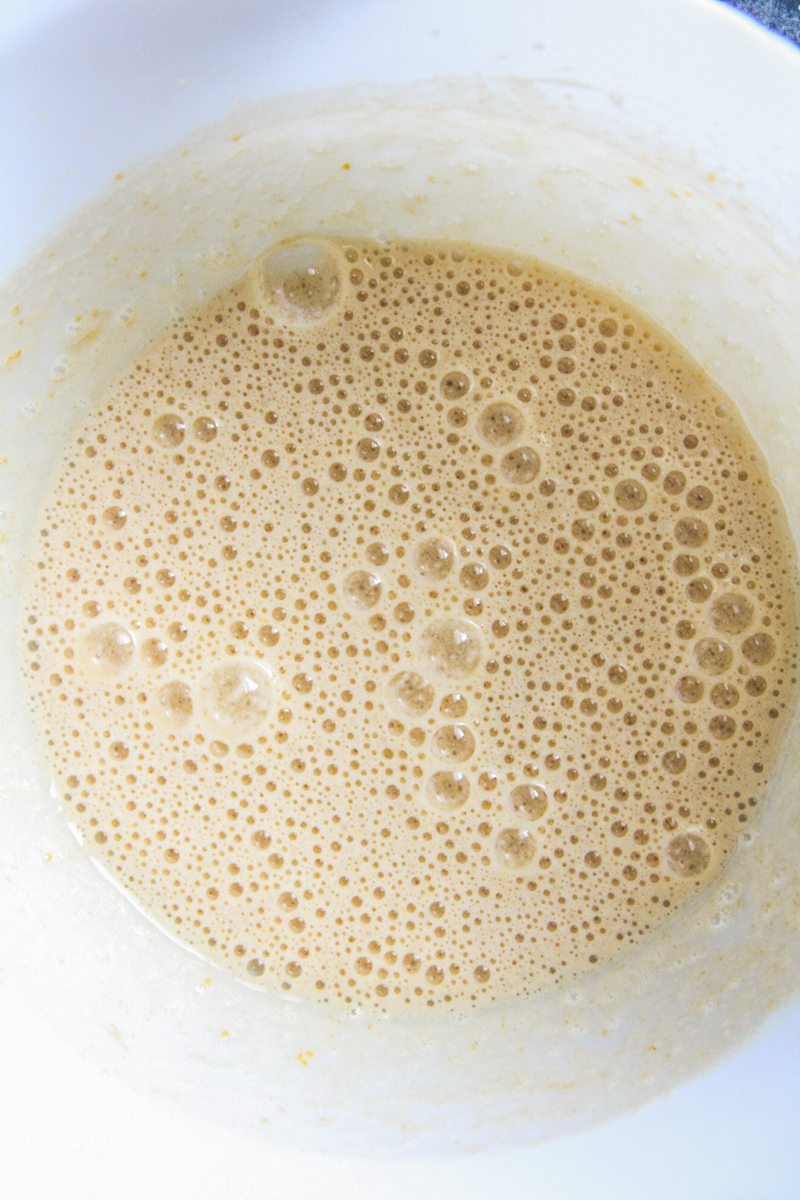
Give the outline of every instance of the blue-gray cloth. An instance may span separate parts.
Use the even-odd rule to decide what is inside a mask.
[[[757,21],[800,46],[800,9],[798,0],[724,0],[730,5],[748,14]]]

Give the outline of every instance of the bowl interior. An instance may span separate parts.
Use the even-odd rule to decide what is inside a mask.
[[[140,95],[141,73],[90,51],[85,95],[72,72],[53,78],[67,97],[66,110],[38,129],[37,151],[16,192],[31,199],[13,218],[23,248],[77,202],[101,196],[73,217],[3,286],[0,389],[2,548],[0,654],[15,665],[20,571],[43,485],[71,428],[99,390],[164,323],[236,278],[268,243],[297,232],[473,239],[536,255],[620,292],[666,327],[736,401],[767,457],[797,538],[800,432],[795,395],[786,382],[800,376],[796,279],[800,249],[790,204],[800,173],[780,135],[762,136],[774,74],[785,70],[800,117],[800,70],[762,52],[764,92],[754,105],[733,89],[722,103],[690,72],[688,89],[676,93],[668,67],[683,51],[659,9],[648,24],[622,1],[611,8],[611,33],[637,30],[641,52],[631,61],[591,6],[572,3],[534,23],[512,5],[452,7],[411,5],[397,37],[409,56],[381,54],[380,5],[364,9],[353,52],[355,8],[307,5],[302,45],[283,5],[238,6],[232,21],[250,13],[263,75],[252,66],[233,95],[204,75],[213,39],[193,29],[186,104],[170,110],[156,137],[145,125],[154,99]],[[0,769],[7,803],[0,861],[13,920],[0,931],[4,960],[17,963],[14,986],[103,1062],[118,1058],[107,1030],[117,1030],[126,1048],[122,1070],[144,1087],[237,1127],[298,1144],[369,1153],[491,1147],[529,1142],[586,1126],[668,1088],[720,1056],[790,992],[800,954],[792,897],[798,882],[800,827],[791,819],[799,729],[795,721],[768,811],[714,886],[643,946],[564,992],[459,1020],[370,1021],[274,1000],[247,990],[170,942],[105,881],[73,840],[51,797],[23,707],[16,667],[0,680]],[[744,36],[738,24],[716,19],[713,46],[704,32],[708,6],[682,6],[691,57],[711,54],[728,82]],[[86,167],[56,190],[60,124],[79,120],[92,102],[98,139]],[[129,162],[226,108],[225,99],[250,99],[267,91],[277,97],[250,104],[141,167]],[[153,43],[132,6],[87,6],[71,15],[70,38],[91,15],[108,23],[110,7],[143,49]],[[111,94],[114,67],[119,94],[111,108],[132,126],[126,147],[97,98]],[[152,69],[163,98],[176,61],[164,47]],[[93,341],[74,342],[77,313],[97,331]],[[159,32],[186,16],[183,5],[169,5]],[[381,64],[377,82],[358,84],[366,64]],[[4,81],[21,105],[22,85],[14,76]],[[223,47],[246,41],[237,24]],[[24,47],[11,68],[25,69]]]

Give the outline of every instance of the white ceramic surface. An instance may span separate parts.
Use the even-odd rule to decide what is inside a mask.
[[[19,529],[30,510],[22,501],[35,463],[44,469],[81,390],[75,384],[113,366],[115,347],[130,348],[172,305],[187,301],[176,267],[210,287],[233,274],[262,242],[301,221],[356,229],[365,221],[412,234],[433,229],[486,239],[486,211],[499,212],[492,239],[536,252],[613,285],[670,327],[744,406],[796,517],[798,363],[795,331],[800,305],[793,273],[800,260],[792,197],[799,193],[800,167],[770,117],[780,104],[785,130],[800,116],[800,66],[793,53],[710,3],[563,5],[100,4],[68,8],[28,37],[14,34],[0,72],[0,100],[11,119],[3,131],[2,159],[14,169],[2,193],[3,267],[23,262],[35,241],[76,205],[114,187],[117,172],[126,191],[109,211],[126,216],[65,251],[8,398],[28,422],[18,436],[32,437],[5,503]],[[229,1180],[252,1180],[252,1167],[274,1172],[291,1163],[292,1178],[283,1189],[319,1195],[326,1169],[266,1148],[243,1087],[251,1089],[253,1054],[265,1069],[284,1071],[313,1032],[302,1015],[282,1022],[276,1056],[260,1058],[246,1031],[256,1009],[218,979],[214,998],[193,989],[207,973],[135,918],[61,835],[14,743],[16,776],[6,766],[8,800],[28,797],[26,819],[12,823],[3,864],[8,894],[21,911],[31,882],[53,893],[41,933],[28,930],[23,945],[7,919],[2,931],[5,1028],[22,1094],[28,1053],[41,1065],[41,1046],[85,1085],[81,1102],[108,1121],[121,1161],[131,1161],[124,1126],[107,1115],[135,1103],[112,1075],[132,1077],[152,1097],[155,1065],[162,1067],[159,1091],[179,1096],[179,1106],[148,1098],[137,1120],[159,1124],[160,1161],[169,1174],[182,1146],[179,1194],[212,1194],[189,1186],[207,1152],[194,1118],[185,1114],[186,1091],[204,1087],[210,1071],[231,1080],[232,1130],[219,1128],[219,1166]],[[638,1114],[574,1140],[499,1158],[485,1154],[467,1168],[441,1157],[424,1168],[343,1164],[333,1185],[396,1194],[404,1177],[408,1186],[431,1189],[444,1179],[466,1190],[518,1179],[547,1181],[551,1194],[788,1196],[798,1163],[787,1126],[780,1071],[797,1055],[798,1020],[789,1010],[772,1022],[772,1035],[690,1087]],[[306,102],[304,113],[315,113],[310,145],[317,174],[328,182],[319,203],[281,207],[282,180],[261,192],[265,216],[239,223],[236,233],[187,207],[148,244],[149,225],[137,212],[143,185],[159,190],[164,172],[139,183],[130,167],[241,100],[355,80],[400,84],[433,75],[491,73],[535,76],[534,91],[518,85],[482,93],[460,84],[447,92],[415,88],[400,94],[404,116],[393,123],[385,106],[360,97],[349,102],[350,117]],[[307,1112],[309,1135],[330,1147],[448,1146],[520,1141],[525,1112],[515,1102],[520,1073],[510,1087],[506,1113],[496,1061],[477,1069],[488,1081],[482,1105],[455,1105],[446,1080],[439,1090],[425,1079],[413,1137],[392,1112],[385,1089],[354,1104],[347,1084],[360,1055],[349,1033],[329,1045],[321,1086],[297,1067],[284,1086],[290,1108],[328,1096],[323,1128]],[[72,362],[65,376],[60,354],[72,301],[98,296],[119,315],[126,301],[140,314],[94,363]],[[732,1033],[786,991],[778,955],[760,976],[750,947],[744,969],[751,998],[729,1010]],[[109,270],[108,249],[121,240],[157,271],[156,249],[169,246],[159,288],[138,293],[122,267]],[[346,143],[382,161],[365,177],[367,207],[348,207],[354,199],[334,172]],[[25,1023],[31,990],[61,989],[62,1038]],[[676,1002],[676,1024],[693,1065],[700,1060],[704,1029],[699,1015]],[[531,1134],[555,1120],[570,1124],[570,1109],[557,1100],[531,1110]],[[640,1069],[643,1029],[616,1031],[621,1058]],[[744,1136],[728,1140],[751,1103],[730,1097],[762,1094],[764,1111]],[[89,1126],[72,1124],[73,1161],[91,1161]],[[529,104],[538,117],[535,154],[520,148],[520,130]],[[220,1053],[220,1025],[235,1023],[247,1053]],[[660,1151],[657,1177],[638,1191],[631,1171]],[[264,156],[263,147],[224,159],[231,177]],[[426,178],[433,166],[459,189],[455,202]],[[73,937],[74,907],[96,932],[93,943]],[[786,862],[774,907],[798,881]],[[220,155],[194,148],[207,180]],[[358,131],[365,105],[373,104],[371,140]],[[22,434],[46,413],[49,439]],[[252,143],[265,114],[242,116]],[[445,102],[440,138],[430,136],[435,108]],[[73,1045],[89,1047],[91,1063],[76,1066]],[[700,1095],[718,1106],[701,1117],[692,1106]],[[453,1044],[467,1047],[476,1031],[454,1030]],[[26,1054],[13,1054],[21,1027],[30,1039]],[[754,329],[769,352],[752,356]],[[211,1119],[214,1109],[202,1096],[194,1106]],[[796,940],[779,944],[796,965]],[[213,183],[197,188],[200,198],[219,195]],[[52,1069],[43,1076],[56,1092],[62,1080]],[[609,1087],[625,1092],[625,1078],[608,1076]],[[587,125],[615,134],[592,141]],[[292,1130],[269,1112],[284,1139]],[[330,1081],[338,1075],[346,1084],[337,1092]]]

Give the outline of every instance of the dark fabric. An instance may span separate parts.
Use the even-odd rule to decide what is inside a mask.
[[[779,33],[800,47],[800,0],[723,0],[730,5],[746,13],[765,26]]]

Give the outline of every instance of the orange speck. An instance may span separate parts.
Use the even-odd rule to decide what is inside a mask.
[[[116,181],[120,181],[125,178],[125,173],[123,172],[119,172],[115,174],[114,178]]]
[[[630,215],[630,219],[633,221],[640,221],[641,217],[636,213],[631,211]]]
[[[243,135],[241,133],[237,133],[237,134],[231,136],[230,139],[232,142],[236,142],[240,141]]]
[[[23,352],[22,349],[18,349],[11,353],[6,357],[5,361],[6,365],[9,365],[16,361],[21,357]]]
[[[347,171],[351,169],[351,164],[348,162],[346,162],[341,165],[341,169]]]
[[[220,1037],[224,1039],[226,1039],[230,1038],[230,1033],[228,1030],[224,1030],[220,1032]]]
[[[307,1067],[314,1055],[313,1050],[306,1050],[301,1052],[297,1056],[297,1060],[303,1067]]]
[[[632,176],[628,178],[635,186],[639,187],[643,187],[645,186],[644,182],[641,178]]]
[[[684,195],[688,197],[692,197],[694,192],[690,189],[685,189],[683,193]]]
[[[709,182],[716,182],[717,176],[715,172],[709,171],[706,177]]]
[[[92,342],[100,335],[100,328],[93,328],[88,330],[79,337],[73,340],[73,345],[76,350]]]

